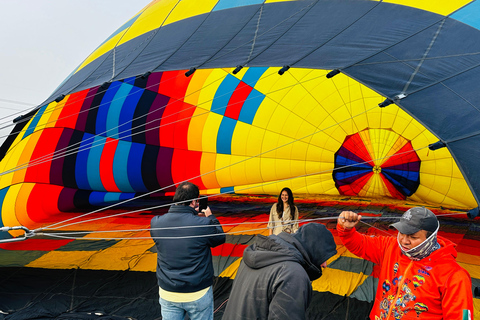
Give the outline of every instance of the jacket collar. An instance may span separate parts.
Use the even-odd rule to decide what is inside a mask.
[[[197,211],[193,208],[191,206],[177,205],[172,205],[169,210],[168,212],[171,213],[190,213],[194,215],[197,215]]]

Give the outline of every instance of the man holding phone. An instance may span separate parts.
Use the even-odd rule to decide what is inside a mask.
[[[215,247],[225,242],[225,235],[219,222],[213,215],[209,207],[198,212],[199,196],[199,189],[194,183],[184,182],[178,186],[173,199],[174,203],[166,214],[154,217],[151,222],[151,235],[155,243],[157,251],[157,277],[159,288],[159,300],[161,307],[162,318],[166,320],[184,319],[186,312],[192,320],[199,319],[213,319],[213,292],[212,288],[214,273],[210,248]]]

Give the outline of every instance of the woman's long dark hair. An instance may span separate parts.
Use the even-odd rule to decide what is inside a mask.
[[[290,209],[291,218],[294,219],[295,211],[294,199],[293,194],[290,188],[286,187],[281,190],[281,191],[278,197],[277,207],[276,208],[279,219],[282,219],[284,209],[282,200],[281,195],[285,190],[288,194],[288,198],[287,202]]]

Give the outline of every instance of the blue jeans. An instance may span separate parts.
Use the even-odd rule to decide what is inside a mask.
[[[213,310],[214,306],[213,297],[213,291],[211,286],[204,296],[196,301],[179,303],[165,300],[160,297],[159,300],[161,307],[161,315],[164,320],[183,320],[185,316],[187,312],[191,320],[213,320]]]

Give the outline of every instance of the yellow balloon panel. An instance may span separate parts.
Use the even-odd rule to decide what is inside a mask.
[[[358,134],[373,162],[379,166],[387,164],[398,170],[400,164],[391,159],[414,152],[420,164],[416,166],[420,175],[418,189],[424,202],[439,202],[458,205],[457,200],[458,194],[450,186],[458,176],[453,174],[454,161],[446,148],[435,151],[428,151],[427,146],[439,140],[419,123],[396,105],[381,108],[377,106],[384,98],[352,79],[342,74],[325,81],[326,70],[291,69],[282,76],[277,75],[275,67],[266,70],[254,85],[255,89],[265,96],[255,113],[251,124],[238,120],[235,125],[231,142],[231,157],[217,158],[216,169],[232,164],[233,155],[255,158],[255,160],[246,160],[243,166],[235,165],[237,171],[223,170],[216,175],[221,187],[231,186],[235,187],[273,182],[285,179],[295,181],[296,191],[339,194],[332,175],[337,153],[348,138]],[[368,197],[399,197],[398,187],[374,174],[358,191],[358,195]],[[217,114],[218,110],[211,110],[201,135],[204,151],[217,152],[218,132],[225,114]],[[206,81],[195,82],[195,73],[192,82],[196,85],[203,82],[207,92],[199,95],[198,104],[213,106],[223,80],[208,81],[215,75],[229,77],[225,70],[211,72]],[[297,180],[297,176],[317,174],[322,170],[321,182],[315,181],[313,186],[302,186],[310,177]],[[421,177],[425,173],[439,174],[445,178],[432,181],[430,176]],[[248,68],[244,68],[234,78],[241,80],[248,74]],[[462,177],[458,190],[469,190]],[[263,188],[255,187],[276,194],[271,186]],[[474,206],[474,202],[467,200],[464,206]],[[247,170],[246,176],[239,174],[237,170]],[[465,199],[474,199],[471,195]]]
[[[201,177],[206,188],[210,189],[212,188],[216,188],[220,187],[220,185],[217,180],[215,172],[216,165],[215,167],[216,159],[217,155],[215,153],[211,153],[203,152],[202,155],[200,166],[201,172],[205,173]]]
[[[409,6],[423,10],[434,12],[443,15],[448,15],[461,8],[465,5],[473,1],[470,0],[457,0],[453,1],[449,0],[425,0],[421,1],[411,0],[386,0],[383,2],[398,4],[402,5]]]

